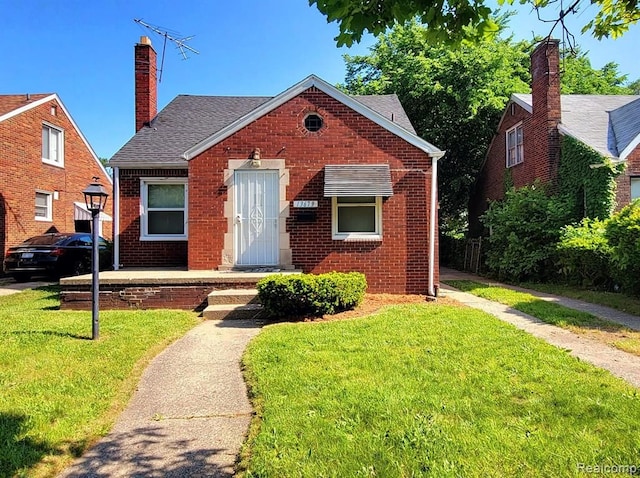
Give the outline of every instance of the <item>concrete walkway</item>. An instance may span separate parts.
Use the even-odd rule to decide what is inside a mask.
[[[464,304],[484,311],[558,347],[568,350],[570,354],[592,364],[607,370],[635,386],[640,388],[640,357],[624,352],[602,343],[546,323],[534,317],[501,304],[478,297],[441,284],[441,295],[452,298]],[[441,268],[440,275],[441,280],[471,280],[484,283],[489,283],[526,292],[546,300],[552,301],[571,308],[585,311],[609,321],[616,322],[638,330],[640,325],[640,318],[605,307],[575,300],[492,282],[484,278],[462,272]]]
[[[248,428],[252,413],[240,367],[241,356],[248,342],[260,332],[260,323],[254,320],[231,320],[227,321],[204,321],[156,357],[145,370],[137,390],[127,408],[118,419],[112,431],[58,477],[101,477],[229,477],[233,475],[235,461]],[[640,388],[640,358],[543,322],[506,306],[467,294],[442,284],[441,293],[471,307],[481,309],[556,346],[569,350],[572,355],[605,369]],[[635,328],[640,325],[640,318],[583,302],[527,291],[544,298]],[[441,269],[441,279],[465,279],[487,282],[484,278],[451,270]]]
[[[66,477],[228,477],[233,475],[234,464],[249,425],[252,413],[240,367],[240,358],[248,343],[260,331],[260,324],[254,320],[235,320],[231,321],[204,321],[166,349],[152,361],[143,374],[137,390],[127,408],[120,416],[111,432],[59,476]]]

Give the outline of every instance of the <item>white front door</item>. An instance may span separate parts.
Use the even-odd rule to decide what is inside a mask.
[[[279,179],[277,170],[236,170],[234,179],[235,189],[235,219],[234,223],[235,259],[235,264],[239,266],[263,266],[279,264],[278,246],[279,226],[278,222],[279,214]]]

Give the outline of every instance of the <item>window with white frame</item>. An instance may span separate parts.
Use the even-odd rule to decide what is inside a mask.
[[[631,187],[630,195],[631,201],[635,200],[640,198],[640,177],[631,177],[630,182],[630,189]]]
[[[382,198],[373,196],[363,196],[351,197],[341,196],[332,198],[333,214],[332,226],[334,239],[381,239],[382,234],[381,215]]]
[[[48,124],[43,124],[42,131],[42,160],[43,162],[57,166],[64,166],[64,131]]]
[[[524,159],[523,138],[523,128],[521,123],[510,129],[506,133],[506,147],[507,153],[506,162],[506,166],[509,167],[522,163]]]
[[[53,194],[49,192],[41,191],[35,191],[35,221],[52,221],[53,198]]]
[[[152,179],[142,179],[141,184],[141,240],[187,240],[187,180],[180,178],[164,179],[154,178]]]

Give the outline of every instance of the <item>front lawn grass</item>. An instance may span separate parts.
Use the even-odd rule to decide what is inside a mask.
[[[603,320],[591,314],[573,309],[551,302],[543,300],[527,293],[467,280],[447,280],[446,283],[462,291],[490,300],[507,305],[515,309],[533,316],[547,323],[565,328],[577,333],[589,336],[627,352],[640,356],[640,332],[628,328],[613,322]]]
[[[184,311],[155,310],[151,311],[100,311],[100,340],[91,341],[91,311],[59,311],[59,289],[55,285],[0,298],[0,476],[52,476],[109,430],[118,413],[127,403],[145,364],[169,343],[182,335],[199,321],[195,313]]]
[[[536,477],[581,476],[580,465],[639,465],[640,443],[636,428],[640,417],[640,397],[636,388],[483,312],[465,307],[437,305],[405,305],[388,308],[376,315],[356,320],[276,325],[265,328],[249,346],[243,360],[257,416],[244,449],[240,470],[245,477],[411,477],[415,476],[456,477],[519,476]]]
[[[640,299],[632,297],[619,293],[582,289],[561,284],[553,284],[533,283],[527,282],[519,284],[522,287],[552,294],[560,295],[571,298],[609,307],[634,315],[640,316]]]

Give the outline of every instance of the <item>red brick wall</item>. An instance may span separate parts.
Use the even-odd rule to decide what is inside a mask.
[[[626,167],[624,173],[619,176],[616,181],[617,183],[616,200],[616,210],[619,210],[630,203],[631,197],[630,185],[631,177],[640,177],[640,145],[628,156]]]
[[[312,222],[297,222],[293,216],[287,222],[293,256],[293,264],[307,272],[320,273],[330,271],[360,271],[366,273],[370,292],[425,293],[427,289],[428,259],[428,210],[431,175],[431,160],[426,154],[313,87],[190,161],[189,166],[189,269],[214,269],[220,266],[224,234],[227,230],[227,221],[223,216],[223,204],[227,197],[227,191],[221,180],[229,159],[246,159],[254,148],[260,148],[264,166],[272,158],[285,159],[291,182],[287,189],[287,200],[317,200],[319,204],[316,220]],[[331,199],[323,197],[324,177],[323,168],[325,164],[367,164],[386,163],[391,167],[394,195],[383,202],[383,241],[349,242],[332,240],[331,223]],[[317,133],[307,133],[302,126],[303,119],[309,111],[316,111],[324,118],[325,127]]]
[[[136,132],[140,130],[144,125],[149,123],[157,114],[157,54],[151,45],[150,40],[146,37],[142,37],[140,41],[145,40],[150,43],[140,43],[135,46],[135,102]]]
[[[187,265],[187,241],[140,241],[140,177],[187,177],[187,169],[151,170],[138,169],[134,170],[120,169],[120,266],[125,267],[171,267]]]
[[[84,202],[83,191],[91,181],[93,176],[97,176],[110,194],[106,209],[107,214],[112,215],[111,183],[57,101],[53,100],[0,122],[0,248],[4,254],[8,248],[34,235],[41,234],[53,227],[62,232],[74,232],[74,202]],[[42,127],[43,121],[64,130],[64,168],[42,163]],[[53,216],[51,222],[35,221],[35,189],[49,192],[58,192],[58,200],[53,200]],[[103,233],[109,239],[112,235],[112,222],[104,222]],[[51,114],[51,106],[56,106],[56,116]]]
[[[536,178],[545,183],[557,180],[557,172],[560,155],[560,143],[558,125],[561,119],[560,85],[559,40],[542,41],[534,51],[531,56],[532,94],[533,111],[529,130],[525,132],[525,157],[527,176],[522,184],[513,183],[517,187],[533,183]]]
[[[487,210],[489,201],[500,200],[504,198],[506,180],[508,176],[515,186],[520,187],[528,182],[531,174],[528,169],[529,160],[531,155],[535,155],[527,140],[530,134],[531,114],[516,103],[510,103],[506,109],[498,130],[490,146],[483,166],[477,179],[474,191],[471,197],[469,207],[470,234],[474,237],[482,235],[482,226],[478,218]],[[523,124],[524,162],[506,169],[506,132],[519,123]]]

